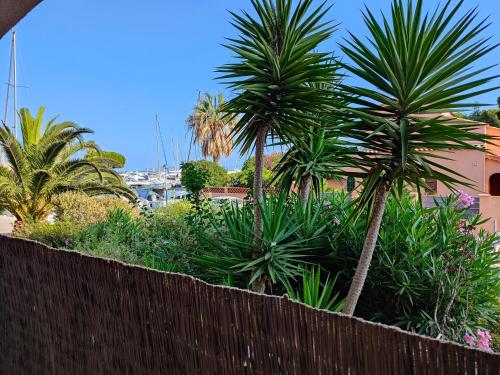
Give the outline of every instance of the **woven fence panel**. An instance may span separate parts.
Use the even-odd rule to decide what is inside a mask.
[[[283,298],[260,295],[231,288],[212,286],[187,276],[157,272],[63,250],[54,250],[32,242],[0,236],[0,374],[284,374],[499,374],[499,356],[411,334],[389,327],[310,308]]]

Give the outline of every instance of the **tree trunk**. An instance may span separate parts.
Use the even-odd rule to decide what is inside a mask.
[[[362,252],[346,299],[346,303],[342,312],[347,315],[352,316],[365,282],[378,237],[382,219],[385,209],[385,204],[387,200],[388,191],[384,183],[380,183],[376,190],[373,211],[368,227]]]
[[[300,198],[304,207],[307,205],[308,198],[310,193],[312,182],[312,175],[308,175],[302,179],[300,189]]]
[[[257,131],[255,151],[254,179],[253,184],[253,194],[254,216],[254,248],[253,259],[258,258],[261,254],[261,247],[263,228],[263,224],[262,217],[259,206],[262,202],[263,198],[263,167],[264,149],[266,142],[267,130],[267,126],[261,124]],[[251,286],[251,290],[261,293],[265,292],[266,279],[262,276],[254,281]]]
[[[218,166],[220,163],[221,157],[219,156],[215,157],[217,156],[213,156],[213,162],[217,164]]]

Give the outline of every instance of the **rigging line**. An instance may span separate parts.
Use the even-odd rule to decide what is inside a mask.
[[[158,133],[159,135],[161,145],[164,158],[165,166],[167,173],[169,172],[168,167],[166,153],[163,139],[160,125],[158,115],[156,117]]]
[[[10,94],[10,90],[12,74],[13,53],[13,44],[14,40],[13,38],[11,45],[10,53],[9,70],[8,81],[6,97],[6,101],[4,117],[3,122],[6,126],[7,125],[8,113],[8,107]]]

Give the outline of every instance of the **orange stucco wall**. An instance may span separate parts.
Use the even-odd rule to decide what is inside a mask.
[[[486,147],[491,153],[500,157],[500,140],[496,140],[492,142],[494,144],[490,144],[486,145]],[[493,136],[500,137],[500,128],[493,127],[489,125],[486,129],[487,134]]]
[[[471,180],[473,187],[461,186],[459,189],[471,195],[477,196],[479,193],[483,193],[487,190],[485,175],[485,154],[479,151],[467,150],[460,150],[452,153],[441,152],[434,152],[438,155],[452,159],[453,160],[446,160],[435,158],[436,162],[443,166],[459,173]],[[452,192],[442,183],[438,181],[437,191],[437,195],[447,195]]]
[[[481,226],[491,233],[494,229],[496,221],[496,231],[500,231],[500,196],[491,196],[488,194],[479,194],[480,202],[480,210],[481,214],[484,218],[488,218],[490,219]]]

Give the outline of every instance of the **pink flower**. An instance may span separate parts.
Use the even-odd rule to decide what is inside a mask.
[[[471,346],[475,346],[476,342],[475,343],[475,338],[472,336],[468,334],[465,334],[464,339],[467,344]]]
[[[469,208],[474,202],[474,198],[468,194],[460,190],[456,192],[457,196],[457,205],[461,208]]]
[[[490,346],[491,336],[489,332],[489,331],[478,329],[477,332],[477,339],[476,346],[480,349],[488,351],[492,350],[490,348]]]
[[[489,331],[485,330],[477,329],[476,333],[477,337],[477,339],[472,336],[473,335],[465,334],[464,339],[465,342],[470,346],[476,347],[479,349],[487,351],[491,351],[490,345],[491,337]]]

